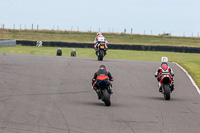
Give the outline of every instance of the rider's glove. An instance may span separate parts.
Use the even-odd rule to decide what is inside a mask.
[[[115,79],[109,79],[109,81],[113,81]]]
[[[96,80],[94,79],[92,79],[92,83],[93,87]]]

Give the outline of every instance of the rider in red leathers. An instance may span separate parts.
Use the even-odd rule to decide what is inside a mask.
[[[169,73],[170,75],[171,80],[172,78],[171,89],[173,92],[174,88],[174,78],[173,80],[174,73],[172,69],[172,68],[169,67],[167,63],[168,62],[162,62],[161,66],[156,70],[155,77],[157,78],[159,85],[158,84],[159,88],[159,92],[162,92],[162,87],[160,82],[162,75],[162,73]]]
[[[94,41],[94,48],[96,52],[97,50],[97,45],[100,43],[105,43],[105,50],[106,48],[105,55],[108,48],[107,45],[108,43],[106,39],[100,31],[99,33],[98,31],[97,36]]]

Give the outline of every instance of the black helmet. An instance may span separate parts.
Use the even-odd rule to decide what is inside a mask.
[[[105,65],[100,65],[99,69],[106,69]]]

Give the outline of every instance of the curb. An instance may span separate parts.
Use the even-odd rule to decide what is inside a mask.
[[[200,96],[200,89],[199,88],[193,79],[185,69],[177,63],[175,62],[171,62],[175,64],[184,71],[189,78],[193,85],[196,89]]]

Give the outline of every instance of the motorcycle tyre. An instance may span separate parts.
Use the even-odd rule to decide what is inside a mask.
[[[106,106],[110,106],[111,105],[110,96],[110,95],[107,90],[103,90],[102,93],[102,100],[105,104]]]
[[[169,84],[165,85],[164,86],[164,96],[165,100],[170,100],[170,88]]]
[[[103,58],[104,54],[103,56],[104,51],[102,50],[100,50],[99,53],[98,60],[101,61],[103,60]]]

